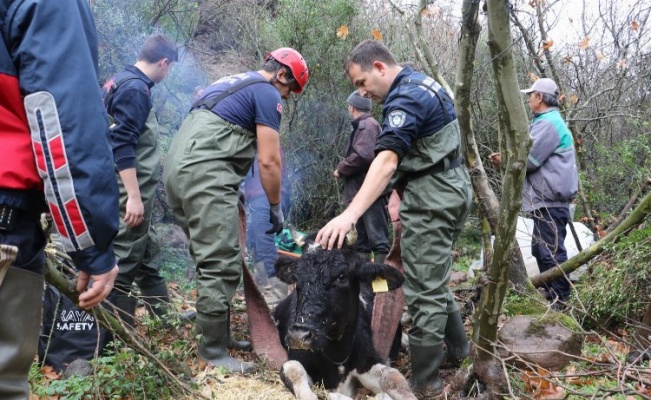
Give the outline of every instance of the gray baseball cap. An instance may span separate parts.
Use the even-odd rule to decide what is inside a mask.
[[[536,92],[548,94],[553,95],[557,94],[558,90],[558,86],[556,84],[552,79],[546,78],[541,78],[536,80],[531,87],[520,91],[522,93],[528,94],[532,92]]]

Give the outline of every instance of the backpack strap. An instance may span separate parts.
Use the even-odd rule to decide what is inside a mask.
[[[105,92],[103,99],[105,108],[107,112],[110,115],[109,111],[112,104],[113,99],[118,88],[128,81],[135,79],[142,79],[135,74],[131,73],[127,75],[116,81],[112,79],[107,82],[103,87]]]
[[[252,76],[236,83],[229,88],[212,97],[208,97],[202,98],[196,101],[191,107],[190,112],[201,107],[205,107],[207,110],[211,110],[221,101],[228,96],[238,91],[243,88],[255,83],[263,83],[261,82],[271,83],[262,77],[258,76]]]

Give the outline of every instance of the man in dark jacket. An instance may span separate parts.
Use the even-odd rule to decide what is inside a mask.
[[[120,228],[115,241],[115,250],[119,260],[120,271],[116,281],[116,304],[124,321],[132,326],[137,300],[131,293],[133,282],[137,284],[149,312],[160,317],[164,317],[169,301],[169,296],[165,280],[160,274],[160,251],[156,234],[151,224],[156,190],[160,174],[160,151],[158,141],[158,124],[156,116],[152,109],[151,88],[166,78],[178,57],[176,44],[163,35],[152,35],[146,39],[141,47],[137,61],[134,65],[130,65],[107,82],[105,89],[108,93],[105,99],[107,111],[112,120],[111,135],[120,192]]]
[[[0,0],[0,189],[0,398],[4,400],[24,400],[29,399],[28,372],[37,349],[41,312],[45,236],[40,223],[40,214],[49,209],[65,250],[71,256],[79,270],[77,286],[80,308],[90,308],[99,303],[110,293],[118,269],[113,251],[113,240],[118,228],[118,190],[112,170],[113,162],[109,140],[108,124],[97,85],[97,33],[88,2],[84,0]]]
[[[346,156],[337,166],[333,176],[344,179],[342,202],[345,206],[349,204],[362,186],[370,165],[375,157],[374,149],[381,130],[379,123],[370,114],[372,103],[370,99],[362,97],[357,90],[350,94],[347,100],[349,113],[351,118],[353,127]],[[358,235],[356,246],[357,252],[365,258],[370,260],[370,253],[373,252],[375,262],[382,263],[389,251],[389,240],[387,206],[388,202],[388,192],[379,197],[361,217],[356,224]]]

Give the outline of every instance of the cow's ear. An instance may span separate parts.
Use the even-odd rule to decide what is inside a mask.
[[[390,265],[367,262],[357,272],[359,280],[364,282],[369,283],[378,278],[382,278],[387,281],[389,290],[394,290],[402,285],[404,281],[403,274],[398,270]]]
[[[274,265],[274,268],[276,272],[276,276],[282,281],[288,284],[292,284],[296,282],[295,271],[296,266],[298,262],[297,258],[282,255],[277,258]]]

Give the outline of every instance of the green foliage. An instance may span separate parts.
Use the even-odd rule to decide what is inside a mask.
[[[616,243],[608,247],[604,255],[593,267],[592,272],[585,282],[578,286],[578,294],[583,304],[587,307],[587,311],[591,318],[586,320],[584,324],[588,329],[599,325],[608,327],[630,320],[639,321],[648,301],[648,297],[651,292],[651,265],[648,261],[651,254],[651,227],[647,226],[631,232],[628,236],[624,236]]]
[[[30,382],[33,393],[40,397],[57,396],[62,400],[93,399],[150,398],[172,398],[171,387],[156,365],[130,351],[121,350],[91,361],[93,372],[88,376],[84,377],[74,376],[66,380],[51,379],[41,374],[38,364],[33,364],[30,371]]]
[[[465,225],[457,241],[454,245],[454,250],[458,251],[460,256],[454,263],[452,267],[454,271],[463,272],[467,272],[470,265],[476,260],[480,259],[482,248],[482,235],[480,223],[474,215],[471,215]]]
[[[306,58],[310,71],[310,81],[302,96],[288,100],[288,108],[284,114],[281,135],[292,196],[292,208],[290,219],[302,230],[313,230],[340,211],[339,196],[339,182],[332,177],[332,172],[345,153],[351,129],[345,99],[354,88],[342,72],[343,61],[354,45],[365,38],[362,32],[366,32],[370,39],[370,29],[356,23],[359,3],[349,0],[337,0],[329,2],[315,2],[307,0],[280,0],[274,17],[260,27],[267,42],[262,47],[270,49],[287,46],[295,48]],[[348,37],[337,37],[337,29],[341,26],[349,27]]]
[[[651,138],[645,134],[639,134],[628,139],[598,142],[593,143],[591,147],[594,168],[582,174],[582,180],[585,191],[588,195],[591,203],[604,220],[608,215],[615,214],[628,200],[638,186],[643,184],[651,169]]]

